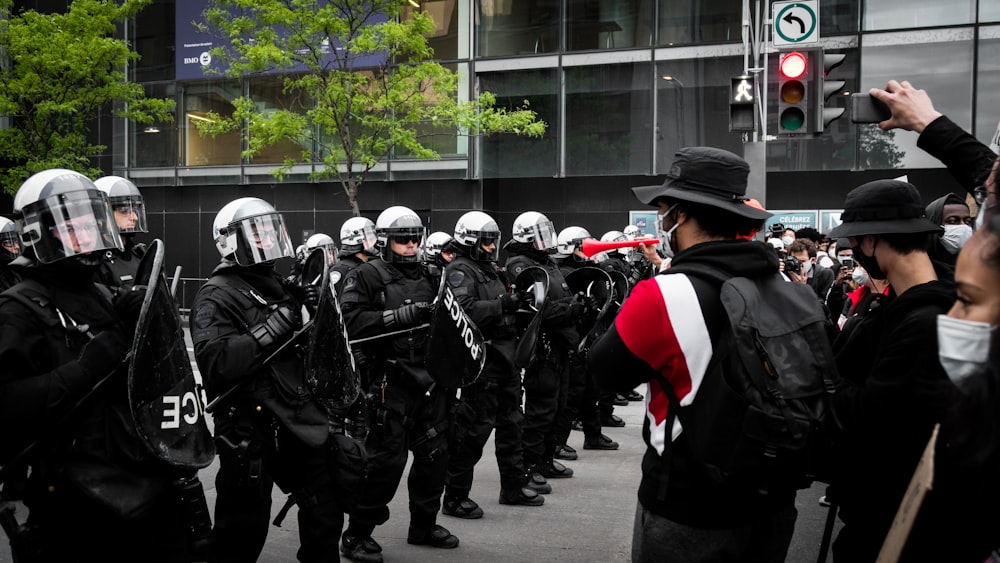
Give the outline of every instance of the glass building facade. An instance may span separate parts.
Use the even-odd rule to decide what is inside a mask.
[[[433,16],[437,28],[428,39],[437,60],[462,75],[459,97],[469,99],[482,90],[494,93],[501,107],[528,104],[549,127],[542,138],[438,136],[431,142],[442,160],[420,162],[395,153],[368,180],[383,185],[362,209],[377,211],[382,204],[402,204],[426,211],[444,226],[463,209],[476,206],[496,213],[501,223],[528,208],[554,214],[557,227],[583,223],[594,232],[623,226],[629,209],[640,209],[627,187],[661,182],[678,148],[695,145],[716,146],[744,155],[746,136],[728,131],[730,78],[744,73],[743,4],[742,0],[428,0],[419,5]],[[142,188],[163,188],[165,201],[174,201],[170,190],[188,187],[229,189],[212,193],[253,193],[253,187],[288,184],[306,224],[347,211],[342,199],[320,193],[306,178],[320,163],[300,162],[280,184],[270,173],[273,165],[302,152],[294,143],[275,146],[250,159],[243,156],[244,142],[239,134],[203,137],[195,126],[210,111],[227,114],[235,97],[249,94],[261,107],[290,108],[301,102],[285,97],[278,76],[256,76],[239,81],[190,74],[200,61],[189,55],[192,24],[208,0],[155,0],[125,31],[142,58],[129,72],[130,79],[142,83],[151,96],[174,98],[177,108],[174,122],[138,125],[117,122],[110,150],[111,173],[128,176]],[[830,75],[846,84],[827,107],[848,107],[847,94],[885,85],[889,79],[907,80],[928,92],[939,110],[988,144],[1000,119],[1000,2],[992,0],[818,0],[819,44],[829,53],[845,53],[845,62]],[[940,163],[916,147],[916,134],[853,124],[848,111],[819,137],[770,139],[761,153],[767,182],[768,208],[785,209],[839,208],[847,191],[870,179],[908,174],[928,197],[954,189]],[[768,70],[759,75],[774,96],[776,55],[771,54]],[[774,101],[766,123],[769,134],[777,130]]]

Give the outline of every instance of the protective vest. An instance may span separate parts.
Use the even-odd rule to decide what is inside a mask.
[[[422,270],[421,277],[414,279],[407,277],[383,260],[374,260],[369,262],[379,274],[382,287],[375,299],[374,305],[383,310],[395,309],[407,304],[424,302],[432,303],[436,296],[436,288],[426,270]],[[427,331],[414,331],[392,339],[391,348],[391,358],[402,359],[412,362],[422,362],[426,345]]]
[[[328,438],[328,417],[313,398],[305,380],[303,360],[295,346],[290,346],[287,350],[252,376],[249,385],[249,396],[267,406],[288,429],[305,443],[315,447],[325,444]],[[223,271],[214,275],[205,285],[227,289],[226,294],[234,299],[243,315],[247,331],[265,321],[272,311],[283,304],[297,309],[298,305],[288,294],[284,299],[269,301],[236,272]]]
[[[506,283],[500,279],[499,271],[494,268],[489,268],[477,262],[466,256],[458,255],[452,262],[451,267],[460,270],[476,281],[477,299],[484,301],[494,301],[501,295],[507,292]],[[485,338],[489,340],[502,339],[514,339],[517,333],[516,324],[516,316],[511,313],[503,314],[500,322],[495,325],[479,327]]]

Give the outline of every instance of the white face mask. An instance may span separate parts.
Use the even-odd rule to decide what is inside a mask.
[[[988,360],[992,334],[995,326],[986,323],[953,318],[946,315],[938,315],[937,321],[939,361],[951,380],[957,384],[968,377],[982,371]]]
[[[662,227],[663,221],[673,210],[678,205],[676,204],[670,207],[664,214],[657,214],[656,221],[656,232],[659,239],[661,248],[666,258],[670,259],[674,256],[674,252],[670,244],[673,232],[677,229],[678,225],[676,222],[668,231],[663,231]]]
[[[940,238],[942,244],[950,254],[957,254],[970,238],[973,234],[973,229],[969,225],[963,224],[957,225],[944,225],[944,231]]]
[[[811,261],[812,260],[807,260],[803,262],[802,263],[802,273],[806,275],[811,271],[813,265]]]
[[[791,237],[781,237],[782,242],[786,248],[791,245],[794,241],[795,239]]]
[[[869,279],[867,272],[866,273],[862,267],[856,267],[852,273],[852,279],[857,285],[862,286],[866,284]]]

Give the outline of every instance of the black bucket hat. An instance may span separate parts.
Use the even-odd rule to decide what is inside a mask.
[[[878,180],[861,185],[849,192],[845,200],[844,210],[841,216],[842,223],[830,232],[830,237],[847,238],[845,237],[881,234],[901,234],[933,232],[939,231],[941,227],[928,219],[918,191],[912,184],[897,180]]]
[[[772,214],[749,203],[746,193],[749,164],[738,156],[725,150],[708,147],[685,147],[677,152],[665,182],[661,185],[633,187],[633,192],[642,203],[655,206],[659,198],[690,202],[715,207],[750,219],[768,219]]]

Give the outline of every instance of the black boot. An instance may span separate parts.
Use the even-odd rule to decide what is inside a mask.
[[[381,546],[373,539],[369,535],[364,537],[354,535],[350,528],[342,535],[340,550],[344,556],[353,561],[365,563],[382,563],[383,559]]]
[[[603,434],[599,434],[596,436],[591,436],[585,437],[583,448],[586,450],[616,450],[619,448],[619,444]]]
[[[535,470],[547,479],[560,478],[568,478],[572,477],[574,473],[572,469],[555,460],[551,460],[536,467]]]
[[[507,505],[536,506],[540,506],[544,504],[544,498],[529,487],[525,486],[517,489],[513,489],[501,490],[499,497],[499,503]]]
[[[467,519],[478,519],[483,517],[483,511],[476,502],[466,497],[453,497],[445,495],[442,505],[442,513],[450,516]]]
[[[450,549],[458,547],[460,539],[453,535],[445,528],[439,525],[435,525],[431,530],[423,533],[415,531],[411,528],[408,534],[407,543],[415,545],[424,545],[439,548]]]
[[[577,451],[573,448],[565,444],[563,445],[556,446],[554,457],[557,459],[568,460],[578,460],[578,455]]]

